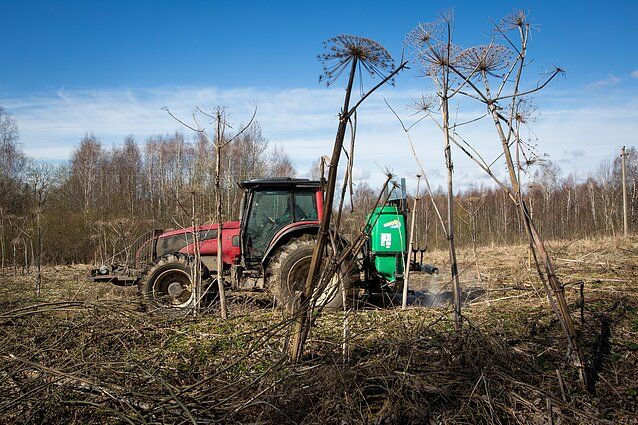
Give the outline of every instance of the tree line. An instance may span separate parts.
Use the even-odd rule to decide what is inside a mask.
[[[603,160],[596,169],[588,174],[586,178],[577,178],[573,173],[563,176],[559,166],[551,161],[541,162],[527,178],[523,193],[528,202],[531,214],[546,237],[555,240],[560,239],[569,240],[587,237],[623,235],[623,208],[621,160],[619,154],[613,161]],[[526,242],[526,235],[522,228],[518,210],[501,189],[494,187],[476,187],[466,189],[455,195],[456,209],[454,223],[459,246],[506,245]],[[432,199],[428,196],[423,196],[417,201],[416,246],[444,249],[447,243],[433,209]],[[626,163],[629,230],[635,229],[638,224],[638,151],[633,147],[627,149]],[[433,193],[433,198],[443,213],[447,195],[440,189]]]
[[[530,205],[530,212],[547,238],[551,240],[570,240],[588,237],[610,236],[615,237],[623,234],[623,209],[621,159],[618,150],[616,159],[601,161],[596,169],[583,178],[571,173],[565,176],[555,162],[547,160],[537,164],[525,179],[524,194]],[[455,196],[454,224],[459,246],[496,246],[526,243],[526,235],[522,228],[518,209],[500,188],[486,185],[461,189]],[[447,249],[447,239],[434,210],[433,202],[447,221],[446,210],[447,195],[441,186],[429,196],[422,187],[416,203],[415,248]],[[353,203],[346,205],[347,212],[344,218],[345,229],[354,235],[372,207],[379,191],[365,183],[360,183],[354,188]],[[626,150],[626,175],[629,229],[636,229],[638,224],[638,151],[634,146]],[[407,203],[411,207],[414,201],[413,193]],[[319,175],[316,169],[312,176]]]
[[[18,123],[8,112],[0,108],[0,267],[24,269],[38,262],[40,250],[42,262],[59,264],[101,262],[123,249],[148,230],[190,227],[193,203],[197,206],[195,217],[198,223],[213,222],[215,191],[213,179],[215,157],[213,145],[203,137],[186,138],[183,133],[150,136],[140,145],[131,137],[126,137],[121,146],[105,147],[96,135],[88,134],[84,136],[68,161],[58,165],[34,161],[26,156],[18,146]],[[296,172],[288,155],[280,148],[271,146],[262,133],[259,123],[253,122],[250,127],[225,148],[220,156],[224,171],[221,183],[224,217],[236,219],[241,197],[237,181],[270,176],[294,176]]]
[[[19,148],[18,122],[0,106],[0,268],[24,271],[39,262],[59,264],[103,262],[148,230],[187,227],[192,219],[191,204],[197,205],[196,220],[201,223],[214,222],[215,192],[213,178],[215,155],[213,147],[202,137],[187,138],[181,133],[150,136],[140,145],[131,137],[126,137],[121,146],[105,147],[93,133],[85,135],[67,162],[55,165],[30,159]],[[619,156],[612,161],[604,161],[584,179],[571,174],[564,177],[556,163],[549,161],[541,162],[527,177],[524,192],[535,220],[548,239],[564,239],[623,234],[621,162]],[[455,195],[454,226],[459,246],[503,245],[525,242],[525,236],[517,208],[499,188],[484,186],[465,189]],[[236,182],[247,179],[280,176],[294,176],[296,171],[290,159],[283,149],[271,146],[262,133],[259,123],[255,122],[222,151],[223,172],[221,182],[223,215],[228,219],[237,219],[241,194]],[[446,193],[440,188],[430,197],[421,195],[417,202],[415,248],[445,249],[447,240],[433,209],[434,201],[445,214]],[[378,196],[378,189],[359,182],[344,211],[343,226],[345,232],[355,235]],[[634,229],[638,224],[638,151],[631,146],[626,153],[629,228]],[[316,165],[310,177],[319,178],[319,169]]]

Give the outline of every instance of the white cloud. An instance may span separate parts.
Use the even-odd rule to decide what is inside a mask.
[[[617,84],[622,80],[621,78],[614,75],[609,75],[604,79],[593,82],[589,84],[589,88],[597,89],[602,88],[613,86]]]
[[[635,70],[630,73],[631,78],[638,78],[638,70]]]
[[[331,152],[337,125],[337,112],[341,104],[343,93],[342,89],[306,88],[279,90],[249,88],[221,89],[214,87],[159,87],[140,89],[86,90],[60,90],[56,93],[0,101],[18,119],[23,150],[33,157],[51,160],[65,160],[86,132],[94,132],[106,146],[121,143],[125,136],[132,134],[140,144],[150,135],[181,130],[186,134],[190,133],[160,109],[165,105],[178,116],[188,119],[194,106],[209,107],[217,105],[226,105],[236,128],[250,118],[254,105],[258,106],[257,117],[267,138],[289,154],[300,175],[306,174],[316,159]],[[573,92],[547,94],[540,98],[539,110],[543,113],[532,125],[533,131],[524,135],[539,140],[539,151],[549,153],[552,160],[571,159],[570,163],[562,167],[565,172],[580,172],[594,169],[601,159],[612,155],[617,146],[635,144],[632,135],[638,133],[638,99],[626,93],[622,97],[611,99]],[[358,116],[357,149],[355,156],[355,178],[376,185],[384,179],[381,169],[386,167],[399,176],[406,176],[413,191],[418,167],[409,151],[407,138],[400,125],[382,99],[387,99],[408,126],[415,120],[405,106],[421,93],[414,91],[386,88],[373,96],[361,107]],[[444,184],[445,174],[441,133],[430,120],[425,120],[411,130],[411,136],[434,189]],[[489,163],[499,156],[501,150],[491,123],[485,119],[459,129],[464,138],[472,142]],[[489,182],[470,160],[456,147],[453,152],[458,187],[480,186]],[[458,116],[453,115],[455,122],[466,121],[483,113],[474,105]]]

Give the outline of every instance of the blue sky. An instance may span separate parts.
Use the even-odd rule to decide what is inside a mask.
[[[145,1],[0,1],[0,38],[3,42],[0,72],[0,103],[19,119],[23,150],[37,158],[65,159],[86,131],[93,131],[107,145],[119,143],[126,134],[133,134],[140,143],[151,133],[164,133],[180,128],[159,109],[165,105],[185,114],[195,106],[227,105],[236,121],[246,120],[254,104],[259,107],[258,118],[269,141],[283,147],[291,154],[301,175],[313,159],[330,151],[341,94],[340,88],[327,89],[317,83],[321,67],[316,58],[323,40],[344,32],[370,37],[382,43],[398,60],[405,34],[419,22],[433,20],[441,9],[454,8],[456,17],[456,41],[463,46],[485,43],[491,28],[489,18],[497,19],[517,7],[528,11],[540,30],[534,32],[531,53],[534,58],[529,83],[554,63],[564,68],[568,75],[550,86],[536,101],[541,113],[533,127],[542,148],[567,171],[587,171],[622,144],[634,145],[638,128],[638,63],[634,50],[638,37],[635,25],[638,3],[629,1],[581,2],[556,1],[496,2],[461,1],[451,2],[350,2],[279,2]],[[361,179],[378,180],[376,164],[395,166],[398,173],[413,173],[414,166],[404,153],[405,138],[382,103],[381,96],[389,97],[399,109],[429,85],[409,70],[399,77],[395,88],[385,90],[361,112],[361,144],[369,143],[358,164]],[[432,128],[417,129],[434,180],[443,163],[439,158],[440,139]],[[458,175],[469,184],[477,176],[470,164],[459,158]],[[489,153],[494,136],[476,129],[477,143],[485,143]],[[294,118],[302,110],[302,121]]]

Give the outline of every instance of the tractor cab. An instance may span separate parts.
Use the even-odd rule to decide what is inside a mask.
[[[323,205],[323,194],[320,182],[306,179],[286,178],[274,178],[270,179],[249,180],[238,184],[244,191],[240,211],[240,240],[243,266],[250,269],[267,260],[270,254],[292,237],[304,234],[316,234]]]

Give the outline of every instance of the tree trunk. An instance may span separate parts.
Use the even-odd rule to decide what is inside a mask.
[[[42,260],[43,247],[42,241],[41,218],[41,209],[38,209],[36,218],[37,232],[37,242],[38,248],[37,263],[36,286],[36,295],[40,296],[41,290],[42,276],[41,272]]]
[[[198,315],[200,311],[202,295],[201,274],[201,259],[199,241],[199,236],[197,228],[195,192],[191,192],[191,226],[193,230],[194,248],[194,263],[191,268],[192,277],[191,276],[194,287],[194,302],[193,309],[194,315]]]
[[[2,271],[2,275],[4,276],[5,272],[5,243],[4,236],[5,238],[4,231],[4,225],[1,229],[3,230],[0,234],[0,239],[1,259],[1,263],[0,267]]]
[[[28,257],[28,247],[26,239],[23,241],[24,249],[24,260],[23,275],[28,273],[29,264]]]
[[[13,277],[15,278],[17,275],[17,243],[14,242],[13,245]]]
[[[622,181],[623,208],[623,218],[624,238],[628,237],[628,224],[627,203],[627,199],[626,176],[626,171],[625,156],[626,158],[625,149],[624,145],[621,150],[621,159]]]

